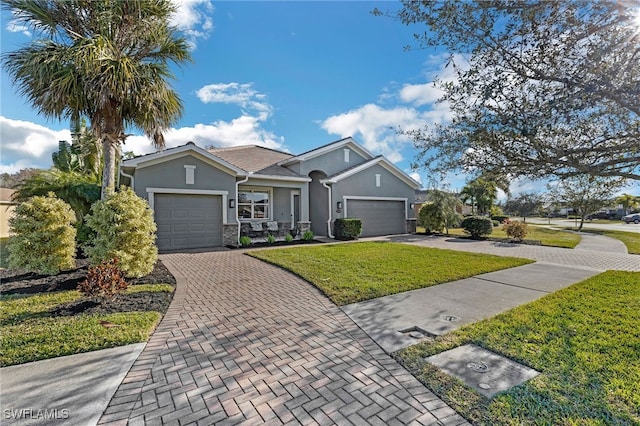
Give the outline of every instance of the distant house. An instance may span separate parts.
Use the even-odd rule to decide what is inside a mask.
[[[418,183],[382,156],[374,156],[350,137],[314,149],[298,156],[253,145],[205,150],[190,142],[181,146],[123,161],[120,167],[120,182],[131,186],[138,195],[148,200],[157,222],[157,243],[160,250],[174,250],[237,244],[240,236],[260,237],[268,233],[283,237],[287,232],[298,236],[309,229],[316,235],[333,237],[333,224],[336,218],[355,217],[363,220],[362,237],[415,232],[415,217],[412,206]]]
[[[15,191],[13,189],[5,188],[0,188],[0,238],[4,238],[10,236],[9,227],[9,219],[13,216],[14,212],[15,204],[12,200],[12,196]]]

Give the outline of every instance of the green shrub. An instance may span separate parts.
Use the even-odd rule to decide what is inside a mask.
[[[248,247],[250,244],[251,246],[251,238],[247,236],[241,236],[239,240],[240,245],[243,247]]]
[[[155,236],[156,226],[153,218],[153,214],[146,201],[138,196],[129,188],[122,187],[120,191],[115,193],[104,200],[96,202],[91,208],[91,212],[86,218],[86,223],[97,233],[85,250],[90,260],[93,265],[112,259],[117,258],[122,271],[129,277],[140,277],[148,274],[152,271],[157,259],[157,248],[155,244]]]
[[[433,203],[427,203],[422,206],[418,213],[418,218],[417,225],[425,228],[427,232],[442,232],[445,227],[445,219],[442,214],[442,209],[437,205]]]
[[[57,198],[52,192],[45,196],[35,196],[23,202],[16,207],[14,216],[8,220],[11,230],[14,234],[9,240],[7,248],[9,252],[9,267],[22,269],[42,274],[53,275],[63,270],[75,268],[76,240],[76,230],[74,226],[76,219],[75,213],[68,204]]]
[[[287,233],[285,236],[285,241],[288,243],[292,242],[294,238],[290,233]]]
[[[335,229],[335,238],[342,240],[352,240],[357,238],[361,234],[362,230],[362,223],[361,219],[353,218],[337,218],[334,223]]]
[[[471,235],[472,238],[478,238],[482,236],[491,234],[493,230],[492,222],[490,218],[481,216],[469,216],[463,220],[461,225],[464,230]]]
[[[112,260],[103,262],[99,265],[90,267],[87,274],[87,279],[77,286],[77,290],[85,296],[91,298],[112,301],[117,295],[126,291],[128,285],[122,276],[119,268],[117,258]]]
[[[513,221],[509,222],[505,222],[502,228],[508,236],[518,241],[522,241],[525,238],[529,231],[526,223],[518,221]]]
[[[266,239],[266,240],[268,244],[272,244],[276,242],[276,238],[271,234],[269,234]]]
[[[313,232],[309,230],[308,230],[304,232],[302,236],[302,239],[306,241],[310,241],[314,239],[314,235],[315,236]]]

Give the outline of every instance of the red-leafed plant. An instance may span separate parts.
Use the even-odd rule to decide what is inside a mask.
[[[104,301],[113,301],[116,296],[122,293],[127,289],[128,285],[122,276],[122,273],[118,266],[118,259],[114,259],[100,263],[100,264],[89,268],[87,278],[85,281],[78,285],[77,290],[89,298],[100,299]]]

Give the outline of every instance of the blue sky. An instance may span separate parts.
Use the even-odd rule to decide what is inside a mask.
[[[165,136],[168,147],[181,145],[191,140],[202,147],[256,144],[297,154],[347,136],[352,136],[374,154],[381,154],[426,186],[430,179],[423,170],[414,171],[409,166],[415,155],[411,141],[395,132],[397,128],[410,129],[448,120],[451,115],[446,104],[435,104],[441,92],[432,85],[435,78],[452,79],[451,70],[444,69],[445,52],[433,50],[404,50],[412,42],[414,33],[424,31],[422,26],[406,26],[389,18],[372,16],[371,9],[394,10],[400,3],[355,1],[349,2],[211,2],[207,0],[183,0],[174,21],[192,43],[193,62],[175,69],[176,79],[172,83],[186,105],[182,118]],[[0,172],[14,172],[25,167],[51,167],[51,152],[56,150],[58,140],[70,140],[67,122],[45,120],[18,95],[3,69],[1,75],[0,131],[2,140]],[[25,29],[14,26],[7,11],[2,11],[1,52],[11,51],[29,42],[31,37]],[[153,146],[144,136],[129,136],[124,149],[139,154],[154,152]],[[512,192],[541,190],[540,183],[516,182]],[[465,175],[452,175],[444,181],[454,190],[464,186]]]
[[[349,135],[375,154],[383,154],[407,173],[413,173],[409,165],[415,153],[410,141],[396,134],[395,127],[414,128],[424,124],[448,119],[448,107],[432,105],[439,94],[430,84],[437,73],[443,75],[443,52],[421,50],[405,51],[404,46],[412,42],[412,35],[419,27],[410,28],[388,18],[371,16],[372,8],[393,9],[400,5],[394,2],[214,2],[195,0],[182,2],[175,23],[183,30],[193,44],[193,61],[175,69],[177,79],[172,83],[186,105],[182,118],[166,136],[168,146],[182,145],[191,139],[199,145],[227,146],[250,143],[263,145],[297,154]],[[60,139],[69,139],[68,123],[48,120],[38,114],[17,94],[4,69],[1,76],[2,154],[0,172],[12,172],[24,167],[50,167],[50,154]],[[2,52],[13,50],[30,41],[31,37],[11,23],[9,14],[3,11],[1,41]],[[151,145],[143,136],[131,136],[124,147],[138,154],[154,151]],[[412,176],[427,182],[423,171]]]

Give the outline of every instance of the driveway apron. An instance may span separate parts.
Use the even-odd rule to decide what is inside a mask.
[[[285,424],[467,424],[464,420],[385,353],[338,308],[309,283],[287,272],[235,251],[162,255],[162,260],[176,277],[178,285],[174,300],[160,325],[116,392],[100,420],[100,424]]]

